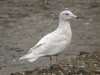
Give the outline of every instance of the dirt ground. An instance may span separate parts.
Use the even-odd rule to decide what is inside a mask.
[[[33,70],[29,70],[17,72],[10,74],[13,75],[100,75],[100,51],[86,52],[83,51],[79,53],[76,58],[72,58],[68,59],[69,60],[63,59],[63,60],[59,62],[59,65],[55,64],[54,63],[52,69],[49,65],[49,67],[45,66],[44,68],[36,68]]]
[[[36,67],[44,67],[44,65],[48,65],[49,63],[49,62],[48,58],[42,58],[42,57],[33,63],[23,62],[15,61],[16,58],[16,60],[23,55],[28,52],[28,50],[36,44],[40,38],[56,29],[58,25],[58,17],[60,12],[66,8],[68,8],[75,14],[80,17],[80,18],[81,19],[72,21],[71,24],[73,35],[72,41],[69,49],[67,51],[65,48],[65,52],[59,56],[59,60],[61,61],[61,60],[76,56],[80,51],[99,51],[100,47],[100,1],[98,0],[74,0],[70,1],[70,0],[29,0],[0,0],[0,75],[8,75],[13,72],[17,72],[27,70],[32,70]]]

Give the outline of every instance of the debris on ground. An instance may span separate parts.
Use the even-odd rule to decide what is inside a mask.
[[[68,60],[64,60],[60,62],[59,63],[59,68],[55,63],[53,66],[53,68],[48,67],[50,68],[45,68],[41,69],[39,68],[34,70],[21,72],[13,73],[10,75],[100,75],[100,52],[99,52],[96,51],[91,53],[87,52],[80,52],[80,53],[76,58],[72,58]]]

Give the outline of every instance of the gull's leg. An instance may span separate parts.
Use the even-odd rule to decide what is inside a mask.
[[[50,59],[51,69],[53,68],[52,61],[52,56],[50,56]]]
[[[58,68],[59,68],[59,64],[58,55],[56,55],[56,60]]]

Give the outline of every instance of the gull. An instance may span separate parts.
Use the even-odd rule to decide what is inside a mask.
[[[72,32],[71,30],[70,23],[71,19],[76,19],[74,18],[78,19],[78,17],[72,13],[72,12],[67,9],[66,9],[62,11],[59,16],[59,24],[57,28],[52,32],[43,37],[36,45],[29,50],[29,52],[20,58],[19,58],[20,60],[25,59],[30,62],[33,62],[40,57],[42,57],[46,56],[50,57],[51,65],[52,65],[52,58],[51,58],[52,56],[56,56],[56,57],[63,52],[66,47],[67,49],[70,44],[72,36]],[[56,61],[58,62],[57,58]]]

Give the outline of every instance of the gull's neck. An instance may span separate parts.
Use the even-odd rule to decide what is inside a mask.
[[[70,22],[68,21],[59,20],[59,24],[58,28],[60,28],[64,30],[64,29],[69,28],[70,30]]]
[[[70,22],[68,21],[59,20],[59,24],[58,29],[59,29],[64,32],[67,33],[71,33],[69,34],[73,33],[71,31]]]

